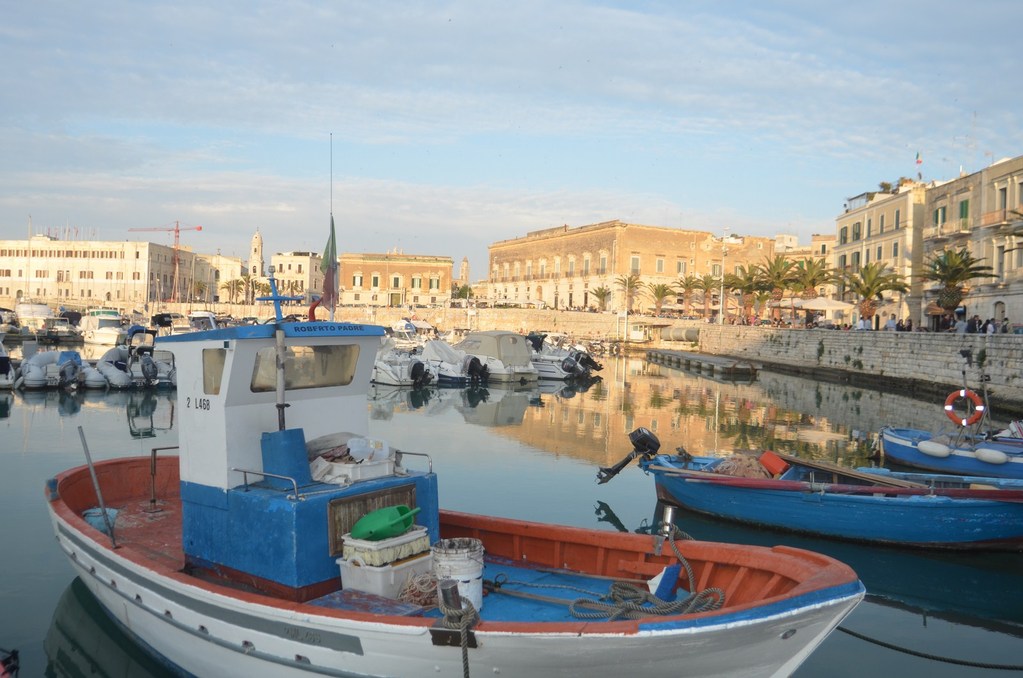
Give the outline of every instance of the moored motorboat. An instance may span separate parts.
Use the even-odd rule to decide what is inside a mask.
[[[126,335],[120,312],[116,309],[104,308],[88,309],[83,316],[80,325],[81,334],[85,344],[114,346],[124,343]]]
[[[537,381],[539,375],[538,370],[532,364],[530,348],[524,336],[511,331],[474,331],[467,334],[454,348],[467,354],[476,357],[487,370],[491,382],[524,384]]]
[[[434,381],[438,386],[447,387],[463,387],[471,385],[485,385],[489,380],[489,371],[478,357],[468,354],[464,351],[455,348],[445,341],[437,339],[425,341],[423,346],[416,354],[428,367],[434,376]]]
[[[640,454],[640,467],[654,476],[658,500],[729,520],[833,538],[916,548],[1023,551],[1023,482],[1008,479],[894,472],[879,468],[851,468],[769,452],[718,457],[697,457],[686,454],[666,455],[653,450]],[[602,469],[598,476],[605,483],[627,463],[627,458],[614,467]]]
[[[372,379],[374,383],[393,386],[404,386],[414,388],[423,388],[431,383],[433,376],[426,364],[415,355],[406,350],[399,349],[395,345],[393,339],[387,338],[383,343],[378,351],[374,365]]]
[[[825,556],[787,547],[770,548],[676,540],[669,530],[659,535],[620,534],[439,510],[438,481],[427,455],[395,451],[367,437],[366,393],[382,328],[343,322],[276,323],[163,337],[157,344],[174,350],[179,372],[179,455],[115,459],[66,471],[47,483],[48,503],[57,539],[79,577],[118,623],[180,672],[199,675],[291,676],[306,675],[385,675],[620,676],[623,666],[641,666],[643,675],[788,676],[864,596],[864,589],[850,568]],[[371,540],[356,529],[382,514],[404,530]],[[401,597],[402,583],[425,584],[439,574],[441,595]],[[643,592],[634,605],[613,601],[620,592]],[[466,576],[450,582],[454,551]]]
[[[551,380],[590,379],[603,368],[583,347],[568,345],[564,341],[560,344],[550,340],[550,336],[546,334],[531,333],[525,337],[532,347],[531,359],[532,365],[537,369],[539,378]]]

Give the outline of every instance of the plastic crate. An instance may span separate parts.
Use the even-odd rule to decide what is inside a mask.
[[[342,588],[367,592],[393,599],[397,598],[406,582],[411,578],[432,572],[432,553],[427,552],[399,562],[381,566],[365,565],[358,556],[348,560],[341,558],[337,559],[341,574]]]
[[[348,559],[359,558],[364,565],[374,566],[380,566],[411,557],[420,553],[430,551],[429,535],[426,526],[413,525],[406,533],[393,538],[374,541],[352,538],[349,533],[343,534],[342,559]]]
[[[335,483],[354,482],[393,475],[395,467],[394,459],[387,459],[379,461],[365,461],[358,463],[329,462],[318,456],[311,464],[311,472],[313,479],[320,482]]]

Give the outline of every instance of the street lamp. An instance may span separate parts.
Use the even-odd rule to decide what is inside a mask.
[[[727,226],[724,230],[724,234],[722,240],[722,253],[721,276],[721,285],[719,299],[720,303],[719,318],[719,325],[724,325],[724,320],[726,307],[725,292],[725,261],[727,253],[727,247],[726,243],[727,239]]]

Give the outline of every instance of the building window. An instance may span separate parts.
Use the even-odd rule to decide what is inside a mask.
[[[391,285],[392,289],[396,289],[400,287],[401,286],[400,277],[396,275],[392,276]]]
[[[422,280],[421,276],[415,276],[412,278],[411,285],[412,289],[417,290],[422,289]]]
[[[959,202],[959,218],[965,222],[969,216],[969,200],[967,199]]]
[[[631,258],[630,269],[630,273],[634,275],[640,275],[640,257],[637,255],[633,255]]]
[[[857,241],[861,239],[862,222],[855,222],[852,226],[852,241]]]
[[[440,289],[440,281],[438,277],[431,277],[429,281],[429,288],[431,291]]]
[[[884,233],[885,221],[885,216],[886,215],[883,214],[879,215],[879,234],[883,234]]]
[[[379,274],[373,274],[371,277],[371,288],[378,289],[380,285],[380,278]]]
[[[722,268],[721,264],[712,264],[712,277],[720,277],[722,272]]]
[[[848,240],[848,227],[841,227],[839,235],[839,244],[842,245],[847,244]]]
[[[894,215],[894,229],[897,230],[901,227],[900,219],[900,210],[896,208]]]
[[[680,275],[686,275],[686,262],[680,259],[676,263],[676,273]]]
[[[583,261],[583,276],[590,276],[590,261],[589,257],[585,257]]]
[[[352,288],[361,288],[363,284],[363,278],[362,274],[354,274],[352,277]]]
[[[868,218],[867,220],[866,237],[868,238],[871,236],[872,232],[872,219]]]
[[[841,271],[846,268],[847,257],[844,254],[839,256],[838,263],[838,267]]]
[[[655,264],[655,269],[656,273],[660,274],[664,274],[664,262],[663,258],[657,258]]]
[[[854,271],[859,271],[861,258],[860,252],[853,252],[851,256],[851,265]]]
[[[568,263],[568,275],[570,276],[574,276],[575,270],[575,261],[574,259],[570,259]]]
[[[876,257],[877,261],[880,261],[883,257],[882,246],[878,245],[876,251]]]
[[[899,243],[900,242],[896,241],[892,243],[892,255],[893,259],[897,259],[899,255]]]
[[[936,226],[940,226],[946,223],[946,206],[942,206],[935,209],[933,213],[933,224]]]
[[[546,263],[547,262],[543,261],[540,264],[540,272],[539,274],[541,278],[547,277],[546,276]]]
[[[607,271],[607,259],[606,255],[601,254],[599,262],[599,268],[598,275],[606,275]]]
[[[822,243],[820,249],[820,253],[822,256],[827,254],[827,245],[826,243]]]

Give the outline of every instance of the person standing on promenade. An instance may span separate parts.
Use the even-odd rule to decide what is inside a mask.
[[[968,324],[964,317],[960,316],[957,320],[953,329],[956,334],[964,334],[968,333]]]
[[[897,331],[897,325],[896,316],[893,312],[890,317],[886,322],[883,328],[884,331]]]

